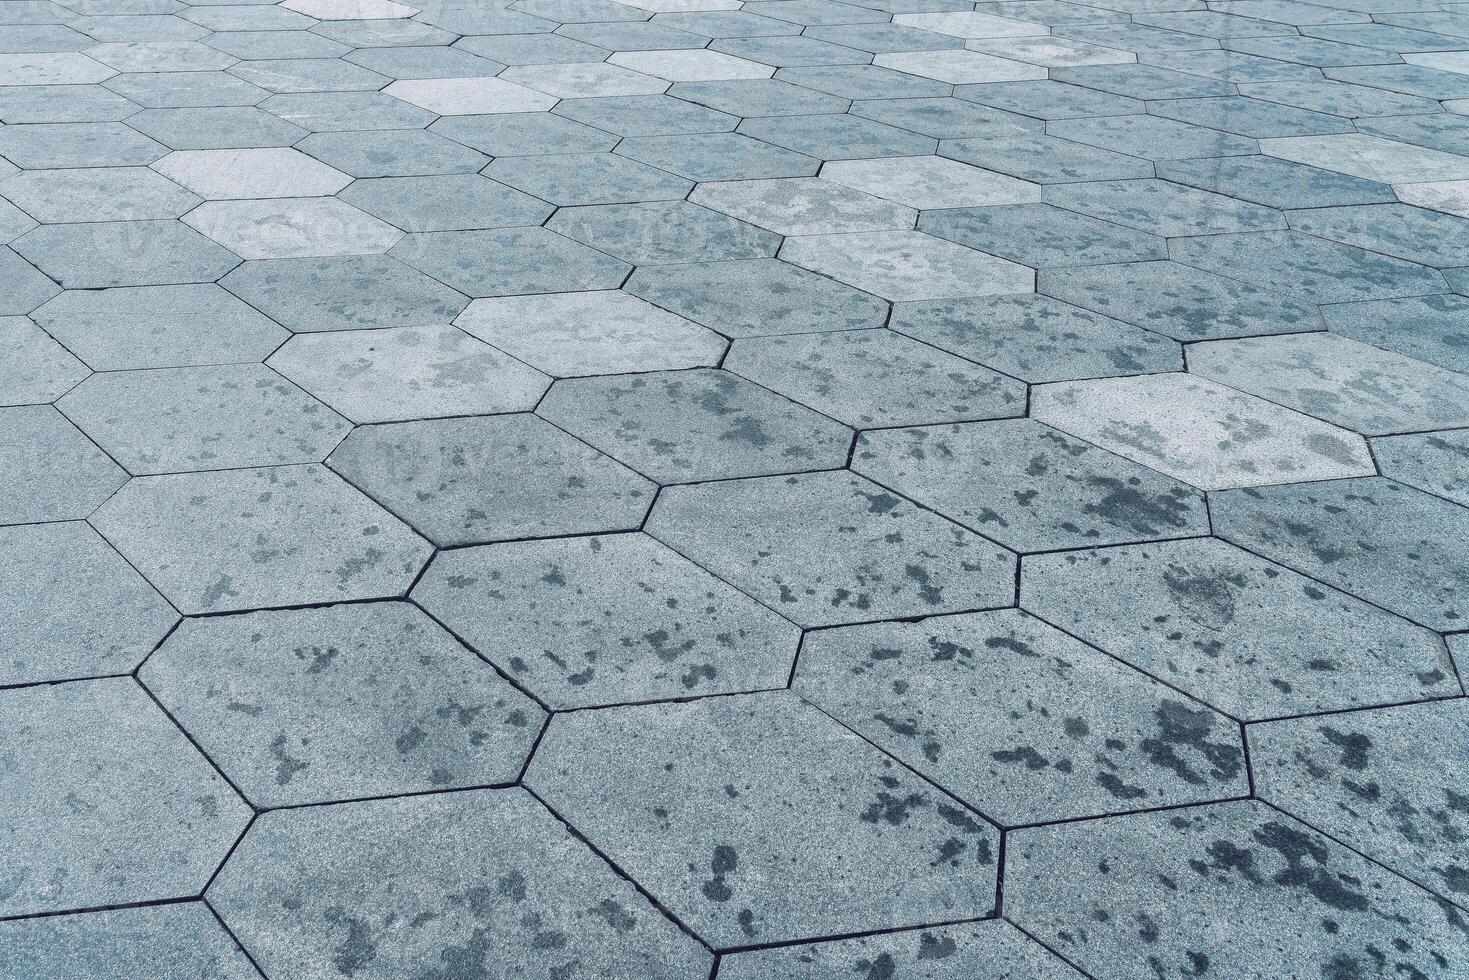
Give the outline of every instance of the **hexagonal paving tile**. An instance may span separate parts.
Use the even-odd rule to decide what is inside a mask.
[[[376,254],[388,251],[404,234],[398,229],[335,198],[288,198],[284,199],[208,201],[184,217],[184,222],[245,259],[272,259],[359,254]]]
[[[251,811],[130,677],[0,691],[0,717],[4,717],[8,745],[0,760],[5,787],[0,823],[9,844],[0,855],[0,871],[8,883],[0,911],[10,916],[193,896],[199,894],[248,822]]]
[[[284,148],[224,149],[176,151],[154,163],[153,169],[207,200],[328,196],[345,188],[352,181],[350,177],[294,149]]]
[[[1459,629],[1469,615],[1464,584],[1469,578],[1469,511],[1447,501],[1380,477],[1236,491],[1215,495],[1211,503],[1216,533],[1228,540],[1429,627],[1445,632]]]
[[[728,347],[723,338],[688,320],[619,291],[591,291],[474,300],[454,325],[552,376],[563,377],[714,366]]]
[[[53,401],[89,375],[89,368],[26,317],[0,317],[0,406],[10,406],[40,404]]]
[[[321,258],[271,260],[245,263],[221,281],[221,285],[293,332],[303,332],[413,326],[451,321],[468,303],[467,297],[388,256],[337,256]]]
[[[0,591],[8,597],[6,613],[0,615],[0,628],[8,638],[4,659],[0,661],[0,685],[38,683],[132,672],[178,620],[178,615],[156,591],[84,522],[63,522],[0,529]]]
[[[201,198],[143,166],[26,171],[4,182],[3,196],[39,221],[48,223],[177,218],[198,204]],[[7,240],[18,236],[7,234]]]
[[[542,227],[462,232],[448,232],[408,235],[391,250],[392,256],[470,296],[481,297],[597,289],[616,289],[626,277],[631,267],[606,254],[594,250]]]
[[[782,259],[893,301],[940,299],[1034,291],[1035,274],[1030,268],[916,231],[891,231],[787,238],[779,253]]]
[[[563,208],[549,220],[547,227],[565,236],[636,265],[773,257],[779,245],[778,236],[713,210],[684,201]]]
[[[339,198],[408,232],[476,230],[494,227],[540,224],[554,210],[550,204],[499,183],[474,174],[447,174],[435,176],[413,176],[360,179],[338,194]]]
[[[532,414],[397,423],[359,428],[330,456],[332,468],[441,546],[537,537],[608,532],[639,527],[647,511],[655,488],[648,480]]]
[[[787,691],[678,704],[615,708],[555,717],[527,775],[527,786],[706,940],[720,949],[986,915],[993,903],[997,835],[992,827]]]
[[[420,611],[405,603],[371,603],[191,620],[175,631],[138,674],[141,681],[255,806],[272,807],[510,782],[517,778],[545,717],[538,707]]]
[[[295,337],[269,358],[268,365],[357,423],[365,423],[532,410],[551,380],[532,368],[477,341],[449,325],[363,331],[343,331]]]
[[[351,428],[345,420],[265,366],[256,364],[96,373],[56,403],[77,426],[134,475],[138,475],[322,461]]]
[[[554,708],[575,708],[785,686],[795,655],[799,631],[792,625],[647,536],[637,534],[498,544],[439,555],[413,593],[413,598],[504,671]]]
[[[1448,978],[1469,962],[1469,942],[1462,930],[1462,914],[1421,890],[1261,803],[1247,801],[1016,831],[1007,841],[1006,916],[1096,977],[1121,978],[1147,974],[1155,961],[1164,971],[1184,975],[1203,966],[1224,976],[1262,980],[1288,975],[1325,975],[1384,957],[1403,972]]]
[[[1020,599],[1023,608],[1235,717],[1251,720],[1445,696],[1456,693],[1455,673],[1441,642],[1432,633],[1344,593],[1219,540],[1199,539],[1029,557],[1023,560]]]
[[[0,470],[8,475],[0,485],[0,525],[85,518],[127,481],[128,475],[62,415],[49,406],[0,408]]]
[[[1376,472],[1363,440],[1355,434],[1209,380],[1175,373],[1042,385],[1033,392],[1031,416],[1129,458],[1204,489],[1215,490],[1367,475]]]
[[[74,289],[212,282],[238,265],[241,259],[192,228],[172,219],[47,225],[33,230],[12,243],[17,252],[65,288]]]
[[[1355,849],[1460,904],[1469,890],[1469,873],[1460,844],[1469,830],[1463,787],[1468,773],[1461,748],[1469,734],[1469,714],[1462,699],[1286,720],[1251,726],[1248,733],[1261,798],[1340,840],[1350,841]]]
[[[159,980],[260,980],[260,975],[201,901],[0,922],[0,975],[10,980],[105,980],[120,976],[147,976]]]
[[[1015,560],[1010,553],[852,473],[835,472],[729,481],[665,489],[648,521],[647,530],[661,541],[805,627],[1000,607],[1013,600]],[[822,562],[812,565],[812,555],[822,555]]]
[[[1029,419],[901,429],[864,433],[856,443],[853,469],[1020,553],[1207,534],[1209,527],[1203,494],[1187,485]]]
[[[650,980],[704,980],[712,958],[524,791],[511,789],[353,803],[274,812],[260,818],[209,890],[208,899],[256,961],[272,975],[323,978],[349,973],[364,980],[383,980],[438,971],[509,971],[509,975],[545,980],[584,971],[592,975],[641,977]]]
[[[1383,475],[1469,507],[1469,467],[1464,466],[1469,457],[1469,430],[1456,430],[1447,432],[1397,436],[1372,440],[1373,452]]]
[[[185,615],[402,595],[427,561],[432,548],[406,526],[319,464],[136,478],[92,517],[92,524]]]
[[[931,618],[917,624],[878,624],[817,631],[806,637],[794,686],[797,691],[880,747],[998,822],[1013,825],[1244,796],[1249,790],[1239,725],[1028,615],[1011,609],[994,612]]]

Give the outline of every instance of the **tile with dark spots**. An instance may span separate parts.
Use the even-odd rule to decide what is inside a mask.
[[[1037,268],[1047,268],[1167,259],[1164,240],[1155,235],[1045,204],[1016,204],[997,206],[953,209],[925,212],[919,219],[918,230],[994,255]]]
[[[178,621],[178,614],[97,532],[84,522],[56,522],[0,529],[0,593],[7,597],[0,624],[5,640],[0,657],[0,685],[48,682],[131,672]]]
[[[1463,630],[1469,610],[1469,509],[1385,478],[1365,478],[1292,486],[1265,487],[1213,495],[1211,505],[1216,533],[1226,539],[1428,627],[1446,632]]]
[[[342,256],[319,258],[279,259],[246,262],[221,281],[220,285],[293,332],[305,332],[414,326],[449,322],[469,303],[468,297],[397,260],[384,255]]]
[[[1469,376],[1327,332],[1219,341],[1194,345],[1189,348],[1189,371],[1365,435],[1379,435],[1469,426]]]
[[[1469,796],[1464,793],[1469,770],[1462,748],[1469,737],[1469,702],[1458,699],[1271,722],[1250,726],[1248,736],[1260,798],[1359,851],[1462,907],[1469,901],[1469,863],[1462,845],[1469,833]]]
[[[1438,637],[1427,630],[1287,568],[1216,539],[1196,539],[1027,557],[1022,566],[1020,604],[1024,609],[1236,718],[1255,720],[1458,694],[1455,672]]]
[[[634,976],[651,980],[704,980],[712,958],[526,792],[517,788],[347,803],[271,812],[259,818],[208,890],[207,899],[252,958],[268,975],[320,980],[348,976],[366,980],[510,976],[549,980],[574,976]]]
[[[1469,297],[1445,294],[1422,297],[1322,306],[1321,312],[1328,329],[1332,332],[1462,373],[1469,372]]]
[[[190,620],[171,635],[143,668],[138,678],[254,806],[275,807],[513,782],[528,756],[545,717],[539,707],[423,613],[406,603],[366,603]]]
[[[1015,557],[981,537],[852,473],[826,473],[729,481],[665,489],[647,523],[649,533],[723,579],[801,625],[808,627],[999,607],[1012,602]]]
[[[562,208],[549,221],[546,227],[570,239],[634,265],[644,265],[773,257],[781,241],[777,235],[710,209],[683,200]],[[605,288],[616,288],[624,277],[620,276]],[[539,288],[525,292],[556,291]],[[586,285],[560,288],[594,288]]]
[[[538,414],[647,477],[663,484],[839,468],[844,464],[851,439],[851,429],[729,372],[701,368],[690,370],[563,380],[556,382],[537,410]]]
[[[718,980],[828,980],[835,977],[911,978],[915,980],[970,980],[979,976],[995,980],[1074,980],[1081,975],[1002,919],[973,924],[916,929],[887,934],[732,954],[722,958]]]
[[[1469,507],[1469,430],[1457,430],[1385,437],[1370,441],[1374,456],[1383,475],[1395,480]]]
[[[1018,552],[1029,552],[1190,536],[1209,533],[1203,494],[1191,486],[1028,418],[867,432],[860,435],[851,464],[856,471]]]
[[[880,329],[736,340],[722,367],[856,428],[956,421],[1017,416],[1024,412],[1026,390],[1024,384],[908,337]]]
[[[0,690],[0,713],[7,740],[0,761],[0,828],[8,844],[0,853],[0,913],[8,916],[58,912],[197,896],[247,824],[252,811],[130,677]]]
[[[431,546],[411,529],[322,465],[302,465],[135,478],[92,516],[90,523],[184,615],[401,595],[428,560]]]
[[[1006,917],[1093,976],[1107,980],[1145,976],[1222,976],[1266,980],[1287,976],[1340,978],[1388,975],[1446,978],[1461,976],[1469,965],[1469,923],[1462,912],[1285,815],[1258,802],[1244,801],[1015,831],[1007,841]]]
[[[893,330],[1031,383],[1173,371],[1183,368],[1181,345],[1160,335],[1041,294],[1024,294],[895,304],[889,327]]]
[[[329,465],[351,483],[440,546],[567,534],[608,532],[638,527],[652,500],[654,485],[629,469],[528,412],[508,415],[440,419],[360,427],[330,456]]]
[[[117,980],[122,977],[148,977],[154,980],[261,980],[261,976],[202,901],[0,922],[0,978],[7,980]]]
[[[806,637],[794,684],[796,691],[886,751],[1003,826],[1098,815],[1243,796],[1248,793],[1244,752],[1237,723],[1021,611],[1000,611],[930,618],[915,624],[881,623],[815,631]]]
[[[994,906],[998,832],[984,820],[788,691],[689,702],[563,714],[554,719],[525,778],[530,789],[713,947],[725,949],[985,916]]]
[[[577,708],[784,687],[797,649],[798,628],[655,540],[639,533],[497,544],[440,554],[412,593],[415,600],[514,680],[555,709]]]
[[[0,472],[7,474],[0,484],[0,526],[86,518],[128,480],[128,474],[52,406],[36,405],[0,408]]]

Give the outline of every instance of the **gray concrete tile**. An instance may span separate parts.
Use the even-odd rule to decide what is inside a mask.
[[[645,476],[662,484],[770,475],[839,468],[845,463],[852,430],[729,372],[700,368],[686,371],[665,371],[595,378],[562,379],[554,385],[537,410],[538,414]]]
[[[1148,972],[1150,960],[1171,973],[1197,969],[1203,963],[1234,978],[1259,978],[1320,973],[1372,960],[1377,950],[1407,971],[1415,969],[1427,976],[1451,977],[1469,958],[1459,913],[1414,886],[1261,803],[1246,800],[1183,811],[1128,816],[1017,832],[1007,843],[1007,916],[1095,976],[1118,979]],[[1154,939],[1139,942],[1139,929]]]
[[[984,915],[992,907],[997,835],[992,827],[793,695],[780,692],[671,705],[618,708],[560,716],[554,720],[526,778],[531,789],[717,949]]]
[[[1168,257],[1163,239],[1155,235],[1040,203],[970,208],[959,208],[925,213],[920,219],[918,230],[1035,268],[1046,268],[1155,260]]]
[[[26,171],[16,175],[0,184],[0,194],[38,221],[49,223],[82,222],[97,220],[125,221],[178,218],[201,202],[199,197],[149,169],[140,166]],[[11,235],[12,227],[8,221],[0,236],[9,241],[30,228],[23,227]]]
[[[1029,557],[1023,560],[1020,596],[1022,608],[1228,714],[1248,721],[1450,695],[1457,691],[1454,671],[1439,640],[1430,632],[1346,594],[1217,539],[1195,539]]]
[[[918,215],[916,210],[820,177],[701,183],[688,198],[692,202],[784,236],[832,234],[890,229],[907,230],[914,226]]]
[[[179,610],[187,615],[401,595],[428,560],[431,546],[405,525],[321,465],[304,465],[135,478],[92,516],[91,524]]]
[[[1436,433],[1395,436],[1371,440],[1372,448],[1380,470],[1385,476],[1469,507],[1469,469],[1465,465],[1469,458],[1469,431],[1459,430]]]
[[[52,402],[89,375],[89,368],[26,317],[0,317],[0,406],[32,405]]]
[[[139,673],[139,679],[254,806],[271,807],[506,783],[516,779],[545,718],[540,708],[419,610],[406,603],[369,603],[189,620],[168,638]]]
[[[547,222],[547,229],[634,265],[745,259],[774,256],[780,243],[778,236],[710,209],[680,200],[617,205],[562,208]]]
[[[261,976],[202,901],[147,907],[0,922],[0,977],[12,980],[104,980],[121,975],[149,975],[161,980],[189,980],[198,976],[217,980],[259,980]]]
[[[209,890],[208,900],[246,949],[271,974],[327,978],[346,967],[364,980],[386,980],[420,968],[499,970],[546,980],[571,970],[663,980],[699,980],[709,974],[711,957],[522,789],[361,802],[276,812],[260,819]]]
[[[522,156],[497,159],[484,169],[484,175],[558,206],[620,204],[684,199],[695,186],[692,182],[611,152],[546,156]],[[531,224],[537,222],[521,220],[516,224]]]
[[[118,286],[163,285],[212,282],[227,273],[241,262],[238,256],[186,225],[176,220],[140,220],[120,222],[94,222],[48,225],[33,230],[13,243],[14,250],[59,284],[68,289],[94,289]]]
[[[245,263],[220,281],[223,287],[294,332],[304,332],[407,326],[449,322],[469,303],[466,296],[391,257],[373,255],[255,261]]]
[[[618,288],[631,267],[601,251],[596,251],[553,231],[537,227],[518,227],[495,230],[409,234],[390,250],[390,256],[467,295],[479,297]]]
[[[652,501],[654,486],[637,474],[529,413],[498,416],[393,423],[359,428],[330,456],[330,465],[343,477],[442,547],[523,538],[611,532],[639,527]]]
[[[9,477],[0,487],[0,525],[20,524],[85,518],[127,481],[127,474],[53,407],[43,405],[32,406],[0,408],[0,463]]]
[[[1025,266],[918,231],[897,231],[794,237],[782,244],[779,258],[895,302],[1033,292],[1034,272]]]
[[[517,682],[553,708],[565,709],[784,687],[788,679],[800,636],[796,627],[651,538],[639,533],[498,544],[449,552],[436,559],[412,594],[416,601]]]
[[[664,490],[648,522],[647,531],[663,542],[799,624],[809,627],[1000,607],[1012,601],[1015,560],[1010,553],[856,475],[839,472],[720,482]],[[821,567],[811,568],[810,555],[823,555]]]
[[[501,183],[473,174],[449,174],[438,176],[413,176],[358,179],[337,195],[342,200],[407,232],[465,231],[501,227],[538,225],[555,210],[551,204]]]
[[[1185,236],[1285,229],[1287,220],[1278,211],[1165,180],[1138,180],[1074,183],[1047,186],[1044,195],[1045,203],[1168,238]]]
[[[130,677],[0,690],[0,704],[9,734],[0,769],[5,775],[5,815],[0,820],[10,844],[0,856],[0,866],[9,885],[1,908],[8,915],[43,913],[185,897],[198,895],[249,821],[250,809]]]

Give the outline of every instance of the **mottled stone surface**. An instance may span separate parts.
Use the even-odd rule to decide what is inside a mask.
[[[718,949],[907,925],[916,920],[941,921],[985,915],[991,909],[998,835],[991,825],[789,693],[774,693],[669,705],[618,708],[563,716],[554,720],[526,778],[531,789]]]
[[[646,526],[652,535],[804,627],[998,607],[1011,602],[1015,557],[984,539],[851,473],[825,473],[721,482],[665,489]],[[814,568],[812,556],[822,556]]]
[[[121,977],[148,976],[163,980],[260,980],[260,975],[202,902],[186,903],[0,922],[0,976],[8,980],[116,980]]]
[[[9,844],[0,855],[0,871],[8,885],[0,909],[7,915],[34,914],[178,898],[198,894],[248,822],[249,808],[130,677],[0,691],[0,714],[8,734],[0,765],[4,780],[0,825]]]
[[[1003,825],[1070,818],[1244,795],[1248,790],[1243,749],[1237,724],[1038,620],[1015,610],[931,618],[915,625],[891,623],[845,627],[813,633],[804,644],[794,689],[869,739]]]
[[[413,598],[509,675],[554,708],[572,708],[785,686],[800,632],[788,622],[646,535],[627,534],[500,544],[442,554],[413,591]]]
[[[272,813],[260,818],[209,890],[207,898],[265,972],[315,980],[344,974],[381,979],[447,971],[494,970],[547,980],[578,968],[602,975],[694,980],[708,976],[710,955],[679,930],[522,789],[340,804]]]
[[[1007,913],[1015,922],[1096,977],[1121,978],[1146,974],[1154,961],[1171,973],[1197,972],[1206,961],[1210,971],[1241,978],[1324,975],[1366,968],[1381,957],[1399,972],[1447,978],[1462,972],[1469,956],[1461,912],[1284,815],[1257,802],[1244,801],[1170,812],[1127,816],[1016,832],[1007,843]]]
[[[0,408],[0,466],[8,475],[0,487],[0,525],[85,518],[127,480],[127,474],[67,419],[50,406]]]
[[[539,708],[421,612],[404,603],[370,603],[191,620],[175,631],[139,673],[141,681],[255,806],[268,807],[510,782],[518,776],[544,717]]]

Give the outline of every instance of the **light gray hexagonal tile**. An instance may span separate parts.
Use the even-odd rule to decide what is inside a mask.
[[[0,470],[8,475],[0,485],[0,525],[85,518],[127,481],[127,474],[80,432],[72,423],[50,406],[0,407]]]
[[[50,403],[73,387],[90,373],[89,368],[26,317],[0,317],[0,406],[27,405]]]

